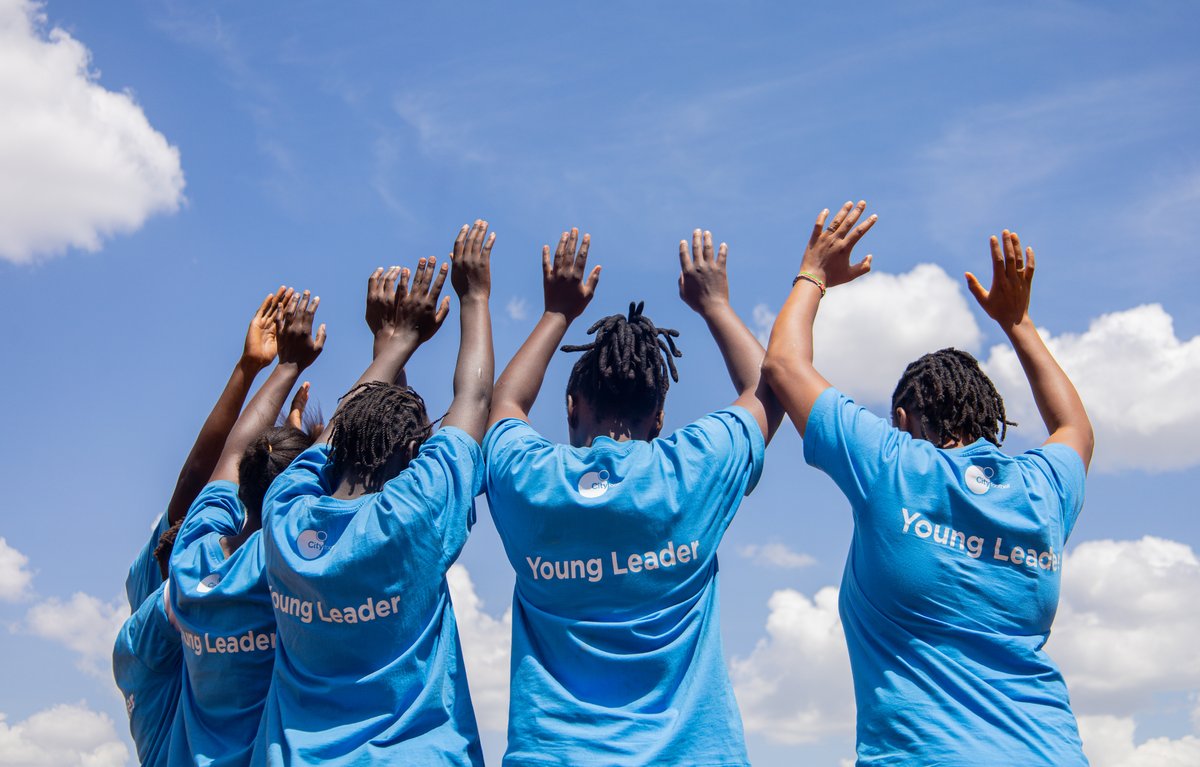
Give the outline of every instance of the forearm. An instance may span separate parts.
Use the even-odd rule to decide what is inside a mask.
[[[404,368],[420,343],[416,332],[406,330],[392,333],[381,343],[378,336],[373,348],[373,358],[371,363],[350,388],[351,393],[362,384],[374,382],[394,383],[401,386],[406,384]],[[337,414],[353,396],[348,393],[340,402],[319,436],[316,442],[329,442]]]
[[[719,348],[738,397],[736,404],[746,407],[756,418],[768,443],[782,420],[783,408],[769,387],[762,384],[762,368],[765,352],[761,344],[728,303],[724,303],[702,313],[711,333]]]
[[[505,417],[526,418],[538,395],[545,373],[554,354],[563,339],[571,321],[563,314],[556,312],[545,312],[527,339],[514,356],[497,381],[493,394],[491,424]]]
[[[817,286],[803,279],[795,284],[774,324],[763,365],[763,375],[803,437],[809,413],[819,395],[830,385],[813,365],[813,327],[821,295]]]
[[[454,378],[454,398],[443,423],[461,428],[478,441],[482,440],[487,421],[492,395],[494,376],[494,355],[490,314],[487,296],[468,296],[461,299],[460,319],[461,337]]]
[[[175,488],[167,507],[168,524],[173,524],[185,515],[192,502],[212,475],[251,386],[262,367],[258,364],[242,357],[234,368],[225,387],[203,425],[179,474]]]
[[[1005,329],[1029,382],[1035,402],[1052,440],[1068,442],[1080,452],[1085,464],[1090,462],[1094,438],[1091,424],[1082,401],[1072,383],[1044,343],[1031,320],[1027,316],[1019,323]]]
[[[242,412],[229,434],[211,480],[222,480],[237,481],[237,466],[247,447],[264,432],[274,425],[282,408],[299,377],[301,370],[295,363],[278,363],[262,386],[255,394]]]

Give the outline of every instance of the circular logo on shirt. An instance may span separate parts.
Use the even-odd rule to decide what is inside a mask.
[[[306,530],[301,532],[297,539],[297,546],[299,555],[306,559],[311,560],[320,556],[325,551],[325,542],[327,539],[327,533],[323,531],[313,530]]]
[[[208,593],[221,582],[221,576],[217,573],[213,573],[201,580],[197,585],[196,589],[199,594]]]
[[[994,474],[994,469],[970,465],[965,472],[965,478],[967,489],[973,493],[979,495],[985,494],[992,486],[991,478]]]
[[[597,472],[594,471],[585,473],[580,479],[578,485],[579,493],[586,498],[594,498],[599,497],[605,494],[609,487],[609,472],[605,470]]]

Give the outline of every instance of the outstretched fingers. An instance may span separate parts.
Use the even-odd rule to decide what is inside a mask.
[[[681,272],[689,270],[693,264],[687,241],[681,239],[679,243],[679,255]]]
[[[836,231],[837,235],[844,237],[848,235],[865,210],[866,204],[866,200],[860,200],[857,204],[852,207],[845,217],[840,223]]]
[[[574,264],[577,273],[581,276],[586,273],[586,268],[590,246],[590,234],[584,232]]]
[[[872,214],[861,224],[846,236],[847,242],[851,245],[855,244],[871,229],[878,219],[878,215]]]
[[[819,239],[824,229],[825,222],[828,216],[830,211],[826,208],[819,213],[816,219],[810,238],[808,245],[809,248],[813,247]]]
[[[725,269],[727,260],[728,248],[726,243],[722,242],[719,247],[717,257],[717,264],[720,269]]]
[[[444,261],[441,266],[430,292],[430,297],[435,301],[440,294],[449,270],[449,261]],[[432,272],[432,263],[429,271]]]

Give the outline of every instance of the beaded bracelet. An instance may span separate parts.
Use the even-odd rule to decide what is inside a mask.
[[[793,287],[801,280],[805,280],[810,282],[817,286],[820,292],[820,296],[823,298],[826,293],[826,287],[825,283],[813,274],[806,271],[801,271],[794,279],[792,283]]]

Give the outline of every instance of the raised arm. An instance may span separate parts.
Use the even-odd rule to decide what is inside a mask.
[[[276,322],[279,314],[292,297],[292,289],[281,286],[277,292],[267,296],[252,319],[246,335],[243,352],[226,385],[202,427],[181,470],[166,512],[169,525],[173,525],[184,517],[191,504],[212,475],[225,443],[236,420],[251,386],[258,373],[272,362],[276,355]]]
[[[393,266],[385,270],[381,266],[369,277],[365,317],[368,327],[374,337],[373,358],[378,355],[391,332],[387,319],[392,314],[396,288],[396,281],[402,273],[401,267]],[[394,383],[399,386],[407,386],[406,370],[402,367],[397,374]]]
[[[460,343],[453,383],[454,397],[442,424],[461,428],[479,442],[483,439],[491,402],[494,377],[494,354],[489,306],[490,290],[490,255],[495,239],[495,234],[487,235],[487,221],[476,220],[469,233],[464,225],[453,247],[451,281],[460,302]]]
[[[730,306],[727,270],[727,244],[722,242],[714,255],[711,232],[695,229],[690,252],[686,241],[681,240],[679,246],[681,273],[679,280],[680,297],[705,320],[721,352],[731,379],[738,394],[733,404],[745,408],[754,416],[768,444],[782,420],[783,412],[781,405],[760,374],[765,352],[758,340]]]
[[[1023,253],[1017,233],[1004,230],[999,241],[994,235],[990,239],[993,273],[991,289],[986,291],[974,274],[966,272],[968,287],[986,313],[997,322],[1012,344],[1030,384],[1035,402],[1049,433],[1048,443],[1063,443],[1074,449],[1081,456],[1086,469],[1090,464],[1094,446],[1093,430],[1082,401],[1073,385],[1042,340],[1028,312],[1035,261],[1033,248],[1027,248]]]
[[[527,339],[514,356],[496,382],[488,427],[505,418],[515,418],[526,421],[539,392],[549,363],[570,325],[586,308],[593,296],[599,279],[601,267],[596,265],[588,275],[586,268],[591,235],[585,233],[576,252],[579,230],[573,227],[569,232],[563,232],[552,258],[548,244],[543,246],[542,255],[544,299],[544,313]]]
[[[855,205],[847,201],[826,228],[825,222],[830,210],[824,210],[818,215],[802,260],[801,270],[794,281],[792,289],[773,326],[763,366],[763,376],[776,394],[801,436],[805,433],[809,414],[818,397],[830,384],[813,366],[813,327],[819,303],[827,289],[853,280],[869,271],[872,257],[868,255],[859,263],[850,263],[852,248],[873,225],[877,217],[873,215],[855,229],[856,224],[867,206],[864,200]]]
[[[236,482],[238,478],[238,465],[248,445],[262,433],[274,425],[283,405],[300,375],[320,354],[326,337],[325,326],[321,325],[313,337],[312,332],[314,314],[319,304],[319,297],[310,298],[309,291],[304,291],[303,295],[293,295],[278,327],[278,362],[264,383],[241,413],[227,438],[210,481],[226,480]]]

